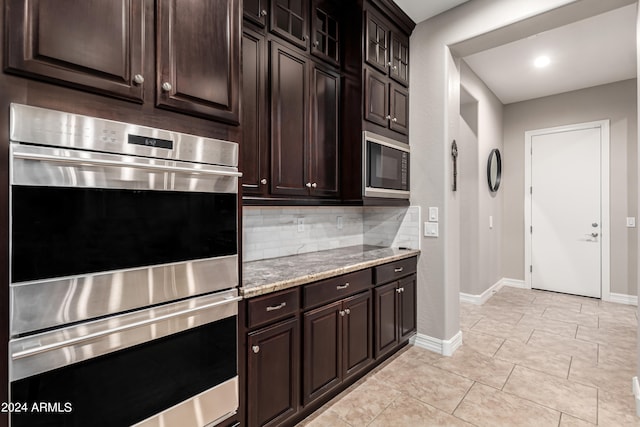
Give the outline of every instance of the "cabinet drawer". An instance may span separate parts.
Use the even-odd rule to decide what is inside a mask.
[[[372,286],[372,276],[371,269],[367,269],[324,280],[305,286],[303,290],[303,303],[304,309],[306,309],[346,297],[367,289]]]
[[[396,261],[386,264],[380,266],[374,267],[374,277],[376,285],[389,282],[416,272],[417,257],[414,257]]]
[[[295,313],[299,308],[299,291],[297,287],[293,289],[255,298],[248,300],[248,327],[251,328],[281,319]]]

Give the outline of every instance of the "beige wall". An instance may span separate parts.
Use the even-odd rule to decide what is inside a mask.
[[[562,0],[515,1],[511,0],[473,0],[444,13],[418,24],[411,37],[410,100],[410,110],[411,178],[412,187],[411,204],[421,207],[423,214],[431,206],[438,207],[440,211],[440,238],[423,238],[421,243],[422,253],[418,265],[418,333],[443,340],[450,340],[459,330],[460,248],[460,202],[457,194],[451,191],[451,161],[450,150],[452,140],[457,138],[460,127],[460,81],[459,60],[454,59],[448,46],[489,32],[565,5],[584,7],[582,2]],[[516,32],[518,37],[525,37],[538,29],[526,24]],[[588,1],[589,5],[602,6],[601,2]]]
[[[461,85],[470,96],[477,101],[477,122],[474,134],[473,123],[469,126],[466,119],[468,108],[462,105],[459,137],[462,144],[459,175],[461,179],[460,188],[461,203],[460,226],[461,273],[460,292],[479,296],[502,278],[502,224],[503,188],[494,193],[489,191],[486,174],[487,162],[491,150],[496,148],[503,152],[503,104],[463,60],[461,64]],[[489,227],[489,216],[493,216],[493,228]]]
[[[610,167],[611,279],[611,293],[637,295],[638,253],[637,228],[626,228],[626,216],[638,216],[637,128],[636,79],[610,84],[507,105],[504,108],[504,153],[503,174],[504,182],[503,277],[524,280],[524,131],[605,119],[610,119]]]

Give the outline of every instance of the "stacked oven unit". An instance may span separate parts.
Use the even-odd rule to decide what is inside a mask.
[[[9,371],[12,426],[210,426],[232,417],[238,409],[237,344],[238,228],[237,222],[238,146],[234,143],[62,112],[13,104],[11,108],[10,333]]]

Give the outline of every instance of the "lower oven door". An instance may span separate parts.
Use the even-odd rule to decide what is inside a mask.
[[[11,358],[10,362],[11,426],[155,426],[201,427],[215,424],[235,414],[238,407],[237,342],[237,290],[229,290],[210,295],[68,327],[12,340],[10,344]]]

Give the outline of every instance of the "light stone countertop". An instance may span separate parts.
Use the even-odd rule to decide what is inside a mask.
[[[364,269],[398,260],[412,257],[420,254],[420,250],[382,247],[366,245],[354,246],[277,258],[253,261],[243,263],[243,282],[239,291],[242,296],[249,298],[274,292]]]

